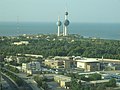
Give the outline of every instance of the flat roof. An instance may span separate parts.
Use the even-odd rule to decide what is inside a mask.
[[[84,59],[80,60],[75,60],[78,62],[99,62],[99,60],[93,59]]]
[[[67,76],[61,75],[56,75],[53,77],[61,78],[65,79],[63,78],[67,79],[71,79],[72,78]]]
[[[90,81],[90,83],[102,83],[109,82],[109,80],[98,80],[94,81]]]

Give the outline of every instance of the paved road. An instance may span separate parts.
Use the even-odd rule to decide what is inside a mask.
[[[113,74],[120,73],[120,70],[115,70],[113,71],[97,71],[99,72],[109,74]]]
[[[61,88],[58,83],[57,83],[53,81],[54,82],[47,82],[47,83],[51,89],[52,90],[69,90],[67,89]]]
[[[25,81],[27,81],[25,82],[31,86],[33,90],[41,90],[41,89],[37,87],[37,83],[34,81],[33,76],[29,77],[25,76],[27,75],[23,73],[18,73],[17,75],[23,79]]]
[[[24,83],[22,87],[24,87],[28,90],[35,90],[31,87],[32,86],[28,84],[23,78],[19,77],[19,75],[5,68],[2,68],[9,72],[14,73],[12,74],[17,75],[15,76],[20,78],[18,79],[21,79],[23,83]],[[17,88],[17,90],[18,90],[18,89]]]
[[[2,85],[2,90],[12,90],[12,89],[7,81],[5,81],[2,77],[1,81]]]
[[[28,79],[26,82],[30,85],[31,85],[31,87],[35,90],[39,90],[41,89],[37,87],[37,83],[32,79]]]
[[[2,78],[7,81],[12,89],[13,90],[19,90],[15,83],[9,78],[5,75],[3,74],[2,74]]]

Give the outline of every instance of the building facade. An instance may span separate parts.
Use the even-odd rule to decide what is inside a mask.
[[[45,61],[45,65],[50,67],[53,68],[59,68],[70,69],[71,67],[72,61],[74,60],[64,57],[53,57],[55,58],[47,59]]]
[[[71,77],[66,76],[62,75],[55,75],[54,78],[55,81],[60,84],[60,86],[64,88],[69,89],[70,84],[71,80]]]
[[[77,60],[77,68],[81,68],[85,70],[83,71],[99,71],[100,69],[100,62],[98,60],[92,59],[83,59],[81,60]]]
[[[30,72],[28,73],[30,74],[41,71],[41,66],[39,62],[31,62],[29,63],[22,63],[22,71],[26,73]]]

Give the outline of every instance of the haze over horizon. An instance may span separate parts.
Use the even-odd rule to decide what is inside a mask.
[[[17,21],[17,17],[19,17],[19,21],[22,22],[56,22],[59,15],[62,22],[64,19],[65,7],[69,13],[69,19],[71,22],[88,23],[120,23],[120,9],[119,11],[120,5],[120,1],[118,0],[1,0],[0,5],[1,6],[0,11],[0,22],[6,22]]]

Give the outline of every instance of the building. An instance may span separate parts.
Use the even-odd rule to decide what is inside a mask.
[[[41,71],[41,67],[39,62],[31,62],[29,63],[22,63],[22,71],[28,74],[30,74],[35,73]],[[29,72],[30,73],[28,73],[28,72]]]
[[[98,60],[89,58],[90,59],[86,58],[88,59],[85,58],[83,58],[79,60],[75,60],[77,61],[77,68],[81,68],[85,70],[83,71],[96,71],[100,70],[100,62]]]
[[[109,80],[97,80],[95,81],[90,81],[89,84],[92,85],[96,86],[97,85],[105,84],[109,82]]]
[[[66,76],[62,75],[55,75],[54,78],[55,81],[60,84],[60,86],[64,88],[69,89],[70,84],[71,80],[71,77]]]
[[[70,69],[71,67],[72,62],[73,60],[68,57],[61,57],[57,56],[55,57],[50,59],[46,59],[45,61],[45,65],[50,67],[53,68],[59,68]]]
[[[16,60],[12,57],[14,56],[5,56],[7,57],[3,59],[7,62],[10,62]]]
[[[24,54],[25,56],[30,57],[41,58],[43,58],[43,55],[39,55],[31,54]]]
[[[6,56],[6,58],[4,60],[7,62],[12,62],[16,63],[21,64],[25,62],[27,62],[35,59],[33,58],[31,58],[23,56]],[[37,60],[37,59],[36,58],[36,60]]]
[[[19,42],[15,42],[12,44],[17,45],[28,45],[30,43],[27,41],[21,41]]]

